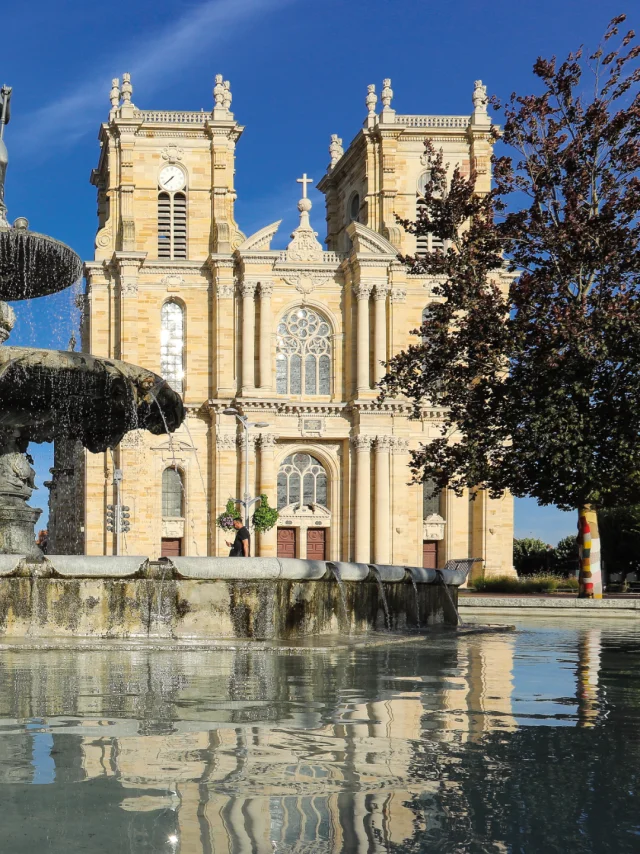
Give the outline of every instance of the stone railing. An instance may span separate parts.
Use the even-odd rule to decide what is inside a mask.
[[[150,123],[172,123],[195,124],[204,124],[206,120],[211,118],[210,113],[195,111],[169,111],[147,110],[134,110],[134,117]]]
[[[395,119],[395,123],[405,125],[409,127],[426,128],[449,128],[464,129],[470,124],[470,116],[438,115],[396,115]]]

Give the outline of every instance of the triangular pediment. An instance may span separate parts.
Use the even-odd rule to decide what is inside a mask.
[[[271,242],[281,223],[281,219],[261,229],[250,236],[239,246],[237,251],[240,253],[260,251],[269,251]]]
[[[352,241],[356,253],[360,254],[381,255],[390,256],[394,258],[398,256],[398,251],[396,247],[381,235],[368,227],[360,223],[352,222],[347,227],[347,233]]]

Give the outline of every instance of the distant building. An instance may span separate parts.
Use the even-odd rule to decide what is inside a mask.
[[[133,431],[110,456],[57,446],[52,488],[52,550],[84,550],[90,554],[112,554],[115,540],[105,525],[106,505],[113,502],[113,463],[123,471],[122,500],[131,508],[131,529],[123,542],[123,552],[148,556],[227,554],[226,537],[214,524],[229,498],[241,496],[247,464],[252,495],[266,494],[280,510],[279,526],[252,544],[257,554],[434,566],[451,557],[481,557],[492,574],[512,571],[513,499],[447,495],[425,500],[422,486],[409,486],[409,450],[438,435],[442,412],[426,404],[421,421],[409,421],[409,407],[402,401],[377,402],[376,385],[389,358],[407,346],[434,296],[432,278],[408,275],[397,253],[419,254],[435,246],[433,237],[417,239],[399,227],[396,217],[415,218],[426,178],[425,138],[443,150],[450,170],[458,163],[467,175],[475,164],[480,192],[490,189],[491,136],[484,87],[477,81],[472,116],[399,115],[392,109],[390,81],[384,81],[379,112],[374,87],[369,87],[365,124],[345,150],[336,134],[330,140],[331,162],[317,187],[326,195],[327,238],[324,250],[311,223],[306,174],[301,180],[300,222],[285,250],[270,249],[277,222],[246,238],[234,217],[235,147],[244,130],[233,117],[229,84],[217,76],[212,112],[142,110],[133,105],[129,77],[113,83],[109,119],[100,127],[100,160],[91,177],[99,197],[95,259],[86,264],[87,288],[82,335],[82,350],[140,365],[162,374],[184,398],[189,417],[172,439]],[[234,417],[223,413],[231,405],[268,428],[252,431],[248,463]],[[82,519],[73,516],[80,495]]]

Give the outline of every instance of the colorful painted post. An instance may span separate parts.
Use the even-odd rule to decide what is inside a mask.
[[[580,571],[579,580],[579,598],[602,598],[601,552],[596,510],[589,505],[584,505],[579,510]]]

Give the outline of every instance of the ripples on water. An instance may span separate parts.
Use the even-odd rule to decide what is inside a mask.
[[[516,634],[458,637],[435,635],[404,645],[325,650],[115,651],[0,651],[0,851],[9,854],[109,854],[159,852],[163,854],[319,854],[397,852],[640,852],[640,815],[637,784],[640,755],[640,628],[626,621],[587,624],[574,618],[566,622],[522,621]]]

